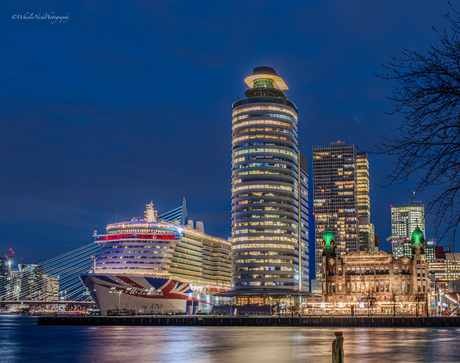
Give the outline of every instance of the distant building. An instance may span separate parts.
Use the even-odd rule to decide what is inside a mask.
[[[436,285],[436,292],[440,292],[444,293],[448,292],[448,288],[449,282],[460,280],[460,253],[441,252],[438,250],[434,260],[430,261],[429,268],[430,273],[433,277],[434,281]]]
[[[59,300],[59,279],[57,276],[53,276],[48,274],[43,274],[42,277],[43,281],[42,283],[41,300],[46,300],[55,301]]]
[[[419,201],[411,201],[408,205],[399,207],[391,206],[392,243],[392,251],[395,258],[404,257],[402,256],[411,257],[411,234],[418,226],[425,235],[425,219],[424,204]]]
[[[9,283],[7,288],[7,292],[5,300],[17,300],[21,299],[22,273],[18,270],[12,270],[10,274],[10,278]]]
[[[357,152],[356,155],[356,194],[358,214],[359,224],[359,229],[360,251],[367,251],[374,252],[375,241],[374,240],[374,225],[370,223],[370,194],[369,167],[368,156],[366,152]]]
[[[0,257],[0,276],[7,276],[9,275],[10,267],[10,259],[6,257]]]
[[[353,252],[366,251],[375,251],[374,227],[370,222],[369,173],[369,166],[367,153],[359,153],[354,145],[348,145],[344,142],[332,142],[327,146],[313,148],[313,190],[315,221],[316,283],[316,287],[320,286],[322,262],[322,236],[328,228],[337,236],[337,256]],[[312,290],[317,293],[321,292]]]
[[[420,229],[416,228],[412,235],[412,253],[411,257],[394,258],[392,254],[381,251],[376,253],[366,252],[353,252],[339,256],[335,252],[335,237],[331,231],[326,232],[323,236],[323,268],[322,279],[323,301],[328,303],[337,310],[350,311],[356,311],[360,309],[369,309],[376,313],[415,313],[417,308],[419,313],[425,312],[429,289],[428,282],[428,266],[425,256],[425,245],[424,236]]]
[[[20,299],[25,300],[37,299],[37,300],[41,298],[43,278],[42,279],[43,271],[43,266],[36,264],[23,264],[19,266],[19,270],[20,290],[19,295]]]
[[[435,255],[436,241],[433,239],[426,241],[426,248],[425,250],[426,260],[430,262],[435,259]]]
[[[9,276],[9,266],[10,268],[9,260],[7,257],[1,258],[0,256],[0,300],[5,300],[6,298],[8,286]]]
[[[454,281],[449,281],[448,286],[448,293],[451,293],[460,294],[460,280],[452,280]]]
[[[12,293],[11,274],[12,259],[14,254],[13,250],[10,248],[8,253],[4,255],[6,257],[0,257],[0,300],[7,300]]]

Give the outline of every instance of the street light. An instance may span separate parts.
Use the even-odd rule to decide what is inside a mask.
[[[419,314],[419,303],[424,301],[424,294],[422,293],[417,293],[415,297],[416,305],[416,316],[420,315]]]

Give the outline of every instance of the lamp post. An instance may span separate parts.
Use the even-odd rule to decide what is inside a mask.
[[[417,293],[415,297],[416,305],[416,315],[418,318],[419,314],[419,303],[423,301],[424,301],[424,294],[422,293]]]
[[[396,295],[393,291],[392,298],[393,296],[393,316],[397,315],[395,314],[396,310]]]

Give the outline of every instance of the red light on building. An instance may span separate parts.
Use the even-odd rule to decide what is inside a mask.
[[[314,217],[315,213],[315,212],[313,212],[312,214]]]

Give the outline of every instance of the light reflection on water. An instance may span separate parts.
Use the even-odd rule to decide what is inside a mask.
[[[343,331],[346,362],[459,362],[460,352],[458,341],[459,328],[373,328],[259,327],[94,327],[37,326],[35,318],[28,317],[0,316],[0,339],[1,345],[0,362],[40,362],[44,361],[83,362],[234,362],[240,363],[255,362],[331,362],[331,346],[335,331]]]

